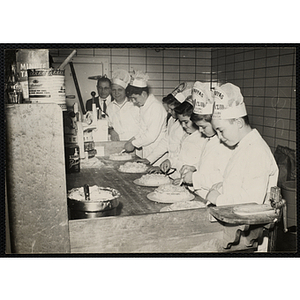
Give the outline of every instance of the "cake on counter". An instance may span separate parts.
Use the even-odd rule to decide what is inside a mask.
[[[167,176],[163,174],[146,174],[139,178],[139,184],[154,186],[158,186],[163,184],[167,184],[171,183],[171,179]]]
[[[146,172],[148,168],[145,164],[141,163],[133,162],[128,162],[119,167],[119,171],[127,173],[142,173]]]
[[[115,154],[110,154],[109,157],[110,160],[121,161],[131,160],[132,159],[132,155],[129,153],[113,153]]]
[[[193,199],[195,197],[191,197],[191,193],[183,186],[179,186],[171,184],[163,184],[156,188],[153,194],[155,198],[166,201],[172,201],[176,202],[181,201],[185,201]]]

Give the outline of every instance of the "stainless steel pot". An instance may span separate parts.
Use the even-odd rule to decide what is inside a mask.
[[[113,199],[100,201],[83,200],[81,201],[73,199],[68,197],[68,205],[71,219],[86,218],[93,218],[106,216],[111,215],[116,215],[116,209],[119,204],[118,196],[119,198],[120,194],[117,190],[110,188],[106,188],[98,187],[102,190],[110,191],[114,197]]]

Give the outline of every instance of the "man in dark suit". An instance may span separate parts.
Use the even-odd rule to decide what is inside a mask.
[[[102,118],[106,116],[106,113],[107,105],[113,100],[111,96],[111,82],[109,78],[108,79],[106,75],[102,76],[97,77],[97,86],[98,96],[94,98],[95,103],[97,108],[99,108],[101,115]],[[90,99],[86,101],[86,110],[88,111],[92,111],[92,109],[93,99]]]

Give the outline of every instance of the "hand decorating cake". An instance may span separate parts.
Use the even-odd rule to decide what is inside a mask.
[[[90,200],[85,200],[85,196],[84,187],[76,188],[71,189],[68,193],[68,198],[72,200],[81,201],[98,202],[111,200],[120,196],[119,192],[115,189],[109,188],[100,187],[96,185],[89,187],[89,190]]]
[[[166,201],[172,201],[176,202],[181,201],[185,201],[193,199],[195,197],[191,197],[191,195],[189,191],[184,187],[171,184],[163,184],[156,188],[153,194],[155,198]]]
[[[110,160],[121,161],[131,160],[132,159],[132,155],[129,153],[113,153],[115,154],[111,154],[109,157]]]
[[[119,167],[119,171],[127,173],[142,173],[146,172],[148,168],[145,164],[141,163],[133,162],[128,162]]]
[[[144,175],[138,180],[139,184],[153,186],[158,186],[163,184],[167,184],[171,183],[171,179],[163,174],[147,174],[145,175]]]

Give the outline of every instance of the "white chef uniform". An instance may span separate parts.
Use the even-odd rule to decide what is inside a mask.
[[[253,130],[244,137],[239,143],[233,152],[233,154],[225,170],[223,183],[222,194],[218,196],[216,203],[219,206],[254,202],[261,204],[264,202],[266,194],[270,191],[271,187],[277,186],[278,174],[278,167],[269,147],[255,128]]]
[[[230,205],[255,202],[259,204],[263,204],[268,193],[273,186],[277,186],[278,174],[278,168],[274,158],[269,147],[263,139],[256,129],[251,129],[239,142],[233,152],[224,172],[222,188],[218,189],[221,194],[216,198],[216,205]],[[215,88],[214,93],[215,106],[213,119],[226,120],[234,118],[239,118],[247,115],[245,104],[239,88],[231,83],[227,83]]]
[[[195,172],[193,173],[192,178],[193,187],[198,195],[205,199],[206,195],[213,184],[217,183],[223,180],[223,174],[227,163],[232,153],[232,151],[222,143],[216,133],[214,136],[205,138],[204,146]],[[194,113],[200,115],[212,115],[213,111],[213,103],[214,103],[209,83],[196,81],[193,88],[192,98],[195,104]]]
[[[143,106],[139,108],[140,116],[140,124],[139,131],[132,143],[136,148],[142,147],[142,151],[136,151],[137,155],[145,159],[158,145],[160,141],[163,137],[166,131],[166,119],[167,113],[162,103],[158,100],[157,100],[153,94],[149,94],[148,98]]]
[[[165,155],[154,164],[156,166],[160,165],[161,162],[168,158],[175,156],[177,156],[180,150],[180,144],[183,137],[185,133],[179,121],[174,119],[173,117],[170,117],[167,124],[167,128],[165,133],[159,144],[154,149],[146,158],[152,163],[153,162],[166,152],[169,154]]]
[[[170,159],[173,157],[178,157],[181,147],[182,138],[185,137],[185,132],[182,127],[179,121],[174,121],[176,120],[172,117],[168,120],[167,131],[164,137],[159,144],[149,156],[147,159],[151,162],[155,161],[159,155],[157,155],[168,151],[168,157],[165,156],[153,165],[158,165],[166,159]],[[195,82],[183,82],[177,86],[172,92],[173,97],[179,102],[182,103],[189,100],[192,94],[192,88]],[[192,100],[189,104],[193,105]]]
[[[176,168],[177,171],[172,176],[172,178],[177,178],[181,177],[179,172],[183,165],[195,166],[196,167],[198,163],[205,144],[206,140],[202,135],[199,130],[197,130],[191,134],[186,133],[182,139],[181,146],[181,148],[177,155],[169,158],[171,162],[172,167]]]
[[[120,105],[114,100],[109,104],[107,108],[107,112],[109,116],[109,126],[112,126],[119,135],[121,141],[127,140],[131,138],[137,134],[139,130],[139,108],[132,103],[133,102],[128,101],[127,96],[124,102]]]
[[[212,138],[205,138],[205,141],[202,153],[198,162],[197,171],[193,173],[192,179],[193,183],[193,187],[198,195],[205,199],[206,195],[213,184],[223,181],[223,175],[227,164],[233,152],[233,151],[223,144],[220,140],[216,134]]]

